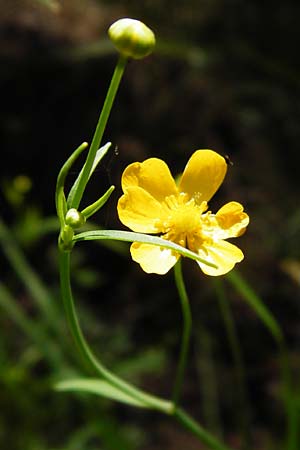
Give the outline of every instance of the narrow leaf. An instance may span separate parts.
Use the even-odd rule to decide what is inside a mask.
[[[107,201],[110,197],[115,188],[116,187],[112,186],[104,193],[104,195],[95,202],[87,207],[81,212],[83,216],[87,219],[93,215],[100,209],[102,208],[102,207]]]
[[[131,232],[116,230],[98,230],[94,231],[91,231],[80,233],[74,236],[73,241],[77,242],[87,240],[110,239],[131,242],[136,242],[145,243],[158,246],[169,249],[175,251],[181,255],[202,263],[214,268],[218,268],[216,265],[203,259],[193,252],[179,245],[172,242],[156,236],[151,236],[146,234]]]
[[[282,342],[283,338],[281,330],[276,320],[272,314],[264,304],[260,298],[246,281],[242,277],[239,273],[235,270],[226,275],[227,280],[242,296],[250,306],[256,313],[261,320],[268,329],[271,334],[277,342]]]
[[[67,206],[64,191],[64,186],[65,180],[72,166],[76,160],[82,152],[82,151],[86,149],[88,145],[86,142],[83,142],[71,155],[64,164],[59,173],[57,178],[55,198],[57,213],[60,220],[61,228],[64,224],[64,218],[67,208]]]
[[[107,398],[138,407],[144,408],[148,407],[142,402],[132,397],[103,380],[95,379],[72,379],[59,382],[55,385],[55,389],[59,391],[66,392],[83,392],[92,394]]]
[[[89,174],[89,180],[93,173],[100,162],[108,151],[111,146],[111,142],[109,142],[97,150],[93,164],[91,170]],[[83,172],[84,168],[83,167],[70,190],[67,201],[68,207],[69,208],[71,208],[73,204],[73,199]]]

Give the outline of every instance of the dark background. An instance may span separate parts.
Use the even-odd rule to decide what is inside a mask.
[[[48,0],[1,0],[0,5],[0,58],[1,216],[12,233],[14,241],[47,287],[60,310],[55,248],[54,193],[57,173],[69,154],[82,142],[91,139],[117,57],[106,36],[108,26],[118,18],[127,16],[141,19],[155,31],[158,45],[154,54],[142,61],[131,61],[126,69],[103,141],[112,141],[112,149],[96,173],[85,197],[86,204],[96,199],[113,183],[117,188],[108,204],[95,218],[96,223],[107,228],[123,228],[116,215],[116,205],[120,192],[120,177],[127,164],[153,156],[165,159],[175,176],[181,171],[193,151],[199,148],[210,148],[229,157],[233,164],[222,187],[210,205],[214,211],[227,201],[236,200],[244,205],[251,219],[248,231],[238,242],[246,256],[239,269],[280,323],[288,344],[294,378],[297,383],[300,368],[299,351],[300,216],[299,207],[299,106],[300,70],[297,43],[299,8],[298,2],[266,2],[238,0],[137,1]],[[198,442],[165,418],[118,405],[97,398],[53,393],[51,386],[53,374],[41,355],[28,366],[23,359],[35,346],[5,310],[0,310],[1,342],[0,440],[5,448],[16,450],[171,449],[200,449]],[[241,406],[235,387],[235,369],[213,281],[201,273],[196,264],[184,260],[184,269],[194,317],[194,333],[190,360],[182,402],[201,422],[237,449],[243,448],[240,415],[244,414],[251,432],[250,447],[263,450],[281,448],[284,420],[280,395],[280,374],[277,348],[267,330],[240,295],[226,285],[226,294],[230,303],[244,359],[246,400]],[[127,248],[85,244],[74,252],[74,290],[82,311],[83,325],[93,346],[111,368],[149,390],[168,398],[175,368],[181,328],[180,308],[171,273],[164,277],[146,274],[130,260]],[[29,318],[39,318],[27,288],[3,252],[1,256],[1,280]],[[21,188],[15,180],[20,175],[27,176],[32,189]],[[66,342],[69,342],[61,308],[61,319]],[[51,233],[45,233],[45,226],[51,222]],[[79,165],[70,176],[70,183],[78,171]]]

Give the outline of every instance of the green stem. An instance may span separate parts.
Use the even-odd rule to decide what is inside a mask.
[[[239,341],[233,317],[228,298],[226,296],[223,281],[220,279],[213,279],[219,306],[224,323],[235,367],[236,386],[238,395],[238,403],[237,413],[243,436],[243,448],[248,449],[250,445],[250,417],[245,379],[245,371],[241,347]]]
[[[181,425],[196,436],[197,436],[200,441],[205,444],[209,448],[213,450],[232,450],[231,448],[220,442],[217,438],[212,435],[202,427],[190,416],[181,408],[176,408],[173,415],[178,421]]]
[[[111,80],[104,104],[100,115],[92,141],[87,157],[76,191],[73,196],[71,203],[68,207],[78,209],[82,196],[89,178],[90,172],[92,168],[96,153],[99,148],[104,132],[111,110],[119,85],[126,66],[127,60],[124,56],[120,56]]]
[[[181,260],[180,258],[174,268],[175,281],[181,303],[183,322],[183,328],[182,335],[181,346],[178,364],[176,373],[172,399],[175,407],[178,403],[182,388],[187,361],[187,358],[189,347],[192,323],[192,319],[188,296],[186,290],[183,277],[182,270]]]
[[[98,375],[103,378],[113,386],[135,399],[136,399],[142,402],[147,406],[161,411],[168,414],[172,410],[172,406],[170,402],[161,399],[149,394],[145,393],[126,382],[109,371],[95,356],[92,352],[82,332],[77,315],[72,294],[70,276],[70,252],[59,251],[59,257],[60,275],[62,296],[68,323],[73,337],[79,351],[83,358]]]

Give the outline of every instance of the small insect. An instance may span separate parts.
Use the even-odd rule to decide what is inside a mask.
[[[227,165],[233,166],[233,163],[230,158],[229,155],[225,154],[227,155],[224,155],[224,159],[225,159]]]

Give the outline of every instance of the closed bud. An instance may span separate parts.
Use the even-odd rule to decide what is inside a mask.
[[[148,55],[152,52],[155,45],[155,36],[151,29],[141,22],[140,21],[128,18],[124,18],[117,21],[111,25],[108,31],[108,34],[111,40],[117,49],[122,55],[136,59],[141,59]]]
[[[72,227],[68,225],[65,225],[61,231],[60,233],[59,240],[59,246],[61,250],[66,251],[70,251],[74,245],[72,241],[74,235],[74,231]]]
[[[70,226],[73,230],[74,229],[81,227],[85,222],[85,218],[82,213],[81,213],[76,209],[74,208],[72,208],[68,210],[66,214],[65,219],[66,224]]]

